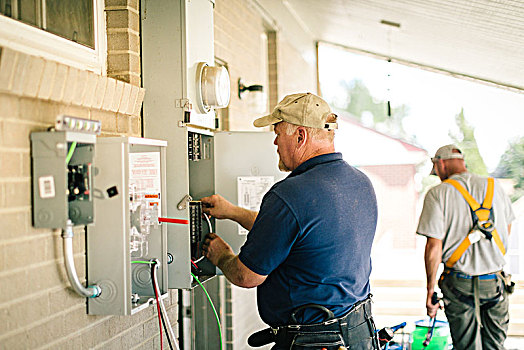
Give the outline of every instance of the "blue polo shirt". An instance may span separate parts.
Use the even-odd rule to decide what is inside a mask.
[[[377,222],[377,207],[375,193],[367,176],[344,161],[340,153],[332,153],[314,157],[301,164],[285,179],[275,184],[264,196],[258,216],[239,254],[240,260],[255,273],[269,276],[257,289],[257,299],[259,312],[263,321],[272,326],[289,324],[292,310],[308,303],[320,304],[333,311],[336,316],[343,316],[354,303],[366,298],[370,291],[369,278],[371,271],[370,253]],[[313,323],[323,320],[321,315],[310,308],[297,316],[298,323]]]

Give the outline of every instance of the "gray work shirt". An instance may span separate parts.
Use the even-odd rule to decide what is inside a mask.
[[[442,183],[429,190],[425,198],[424,203],[417,230],[417,234],[438,239],[443,241],[442,259],[445,263],[471,230],[473,223],[470,208],[462,195],[450,184]],[[500,271],[505,263],[503,255],[493,240],[482,239],[471,245],[452,268],[470,275],[478,275]],[[506,249],[508,248],[508,226],[515,218],[510,199],[495,179],[493,206],[495,226]],[[458,181],[475,199],[480,205],[484,200],[487,184],[487,178],[466,172],[453,175],[449,178]]]

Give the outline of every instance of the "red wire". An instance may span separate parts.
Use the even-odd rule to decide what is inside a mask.
[[[161,222],[171,223],[178,224],[189,224],[189,220],[181,219],[170,218],[162,217],[158,217],[158,221]]]
[[[158,296],[158,292],[156,288],[156,286],[154,286],[155,297],[157,302],[157,308],[159,321],[160,337],[161,350],[163,350],[163,342],[162,327],[161,314],[159,297]]]
[[[193,260],[191,260],[191,262],[196,269],[198,270],[199,268]]]

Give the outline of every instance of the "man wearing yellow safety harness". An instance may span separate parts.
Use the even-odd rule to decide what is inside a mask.
[[[455,349],[503,349],[509,321],[508,308],[509,280],[504,276],[502,269],[512,222],[515,218],[509,198],[494,179],[478,176],[467,171],[462,152],[454,145],[447,145],[438,149],[434,157],[432,175],[438,175],[443,182],[429,190],[425,198],[417,233],[427,237],[425,252],[425,261],[427,280],[427,297],[426,301],[427,315],[435,318],[439,305],[432,305],[431,298],[434,292],[437,271],[440,263],[444,262],[444,270],[438,283],[444,297],[445,314],[448,320]]]

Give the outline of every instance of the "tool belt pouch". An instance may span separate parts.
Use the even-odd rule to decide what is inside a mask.
[[[505,291],[509,294],[511,294],[514,292],[515,286],[515,282],[511,281],[511,274],[508,274],[503,271],[501,271],[501,274],[503,279]]]
[[[291,344],[290,349],[295,350],[311,350],[316,349],[337,350],[345,345],[341,333],[334,331],[336,332],[317,332],[313,333],[301,332],[297,332],[294,336]]]

